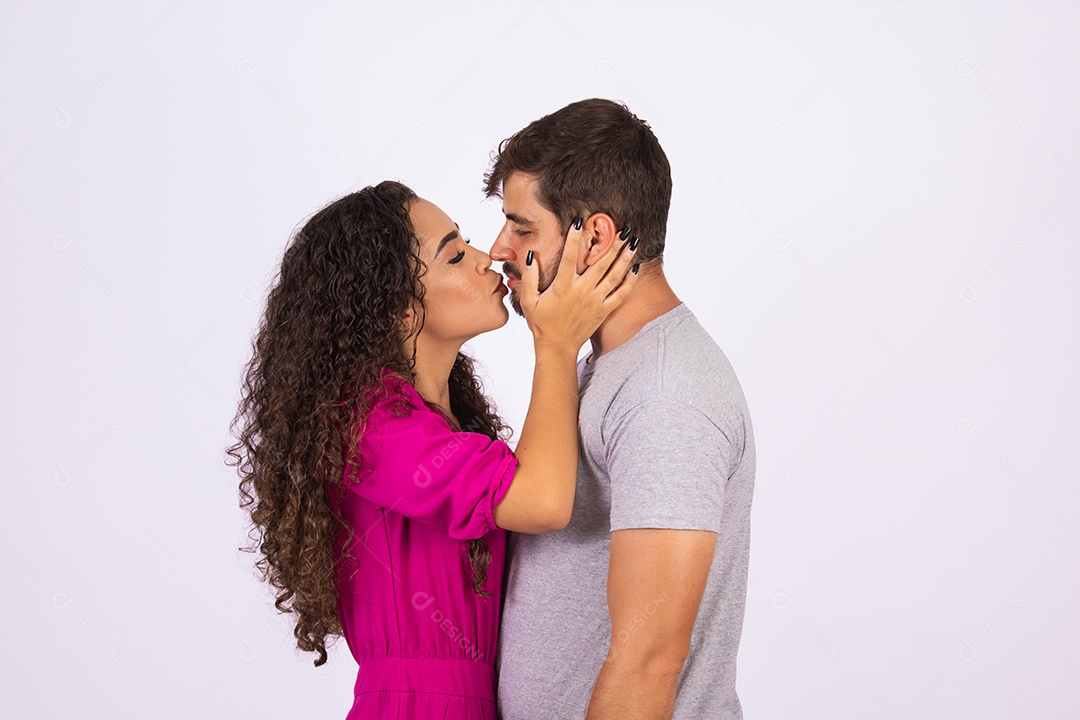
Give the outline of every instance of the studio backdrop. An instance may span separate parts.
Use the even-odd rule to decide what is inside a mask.
[[[224,463],[240,380],[266,293],[292,231],[329,200],[387,178],[403,181],[447,211],[475,246],[487,251],[502,224],[501,205],[480,190],[497,143],[534,119],[581,98],[615,98],[649,122],[671,160],[674,183],[665,265],[671,284],[731,360],[747,396],[758,446],[749,585],[738,667],[738,691],[748,718],[1078,718],[1080,552],[1077,291],[1080,164],[1080,5],[1067,1],[934,3],[925,1],[706,3],[220,3],[162,0],[155,2],[7,3],[0,26],[0,229],[3,239],[4,501],[0,506],[0,568],[5,579],[0,695],[5,717],[211,718],[266,717],[344,718],[357,668],[342,641],[319,669],[293,645],[292,619],[278,615],[253,569],[234,471]],[[520,431],[530,391],[531,337],[514,315],[505,327],[468,345],[504,418]]]

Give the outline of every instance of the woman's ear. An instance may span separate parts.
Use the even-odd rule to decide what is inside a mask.
[[[582,238],[583,245],[581,249],[578,272],[580,273],[606,255],[614,242],[623,243],[619,236],[619,231],[611,217],[605,213],[595,213],[585,220]]]
[[[413,305],[406,309],[399,326],[400,331],[405,338],[411,338],[418,328],[419,322],[418,323],[419,313],[415,311],[415,300]]]

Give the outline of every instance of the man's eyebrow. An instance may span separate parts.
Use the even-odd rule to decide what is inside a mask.
[[[523,226],[530,227],[535,226],[535,222],[522,217],[514,213],[504,213],[505,217],[515,223]]]
[[[459,226],[455,223],[456,229],[447,234],[438,244],[434,257],[437,258],[442,249],[450,242],[455,239],[458,235]]]

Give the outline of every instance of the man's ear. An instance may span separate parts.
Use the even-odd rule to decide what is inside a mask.
[[[622,243],[623,241],[619,236],[619,231],[611,217],[605,213],[594,213],[584,222],[582,238],[583,243],[579,257],[579,274],[606,255],[614,243]]]

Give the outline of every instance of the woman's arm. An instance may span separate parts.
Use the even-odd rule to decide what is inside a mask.
[[[506,495],[493,511],[494,522],[503,529],[527,533],[541,533],[564,528],[569,521],[575,489],[578,453],[577,423],[578,397],[576,370],[576,350],[565,345],[543,348],[538,344],[530,404],[515,453],[518,460],[518,467]]]
[[[570,518],[576,485],[578,450],[578,415],[577,354],[582,345],[629,292],[637,273],[627,273],[635,253],[616,240],[605,255],[579,275],[577,271],[583,236],[576,223],[570,230],[555,279],[542,294],[537,292],[538,268],[536,263],[526,263],[520,285],[522,310],[534,336],[536,359],[530,404],[515,453],[519,464],[509,489],[492,514],[495,522],[502,529],[528,533],[540,533],[565,528]]]

